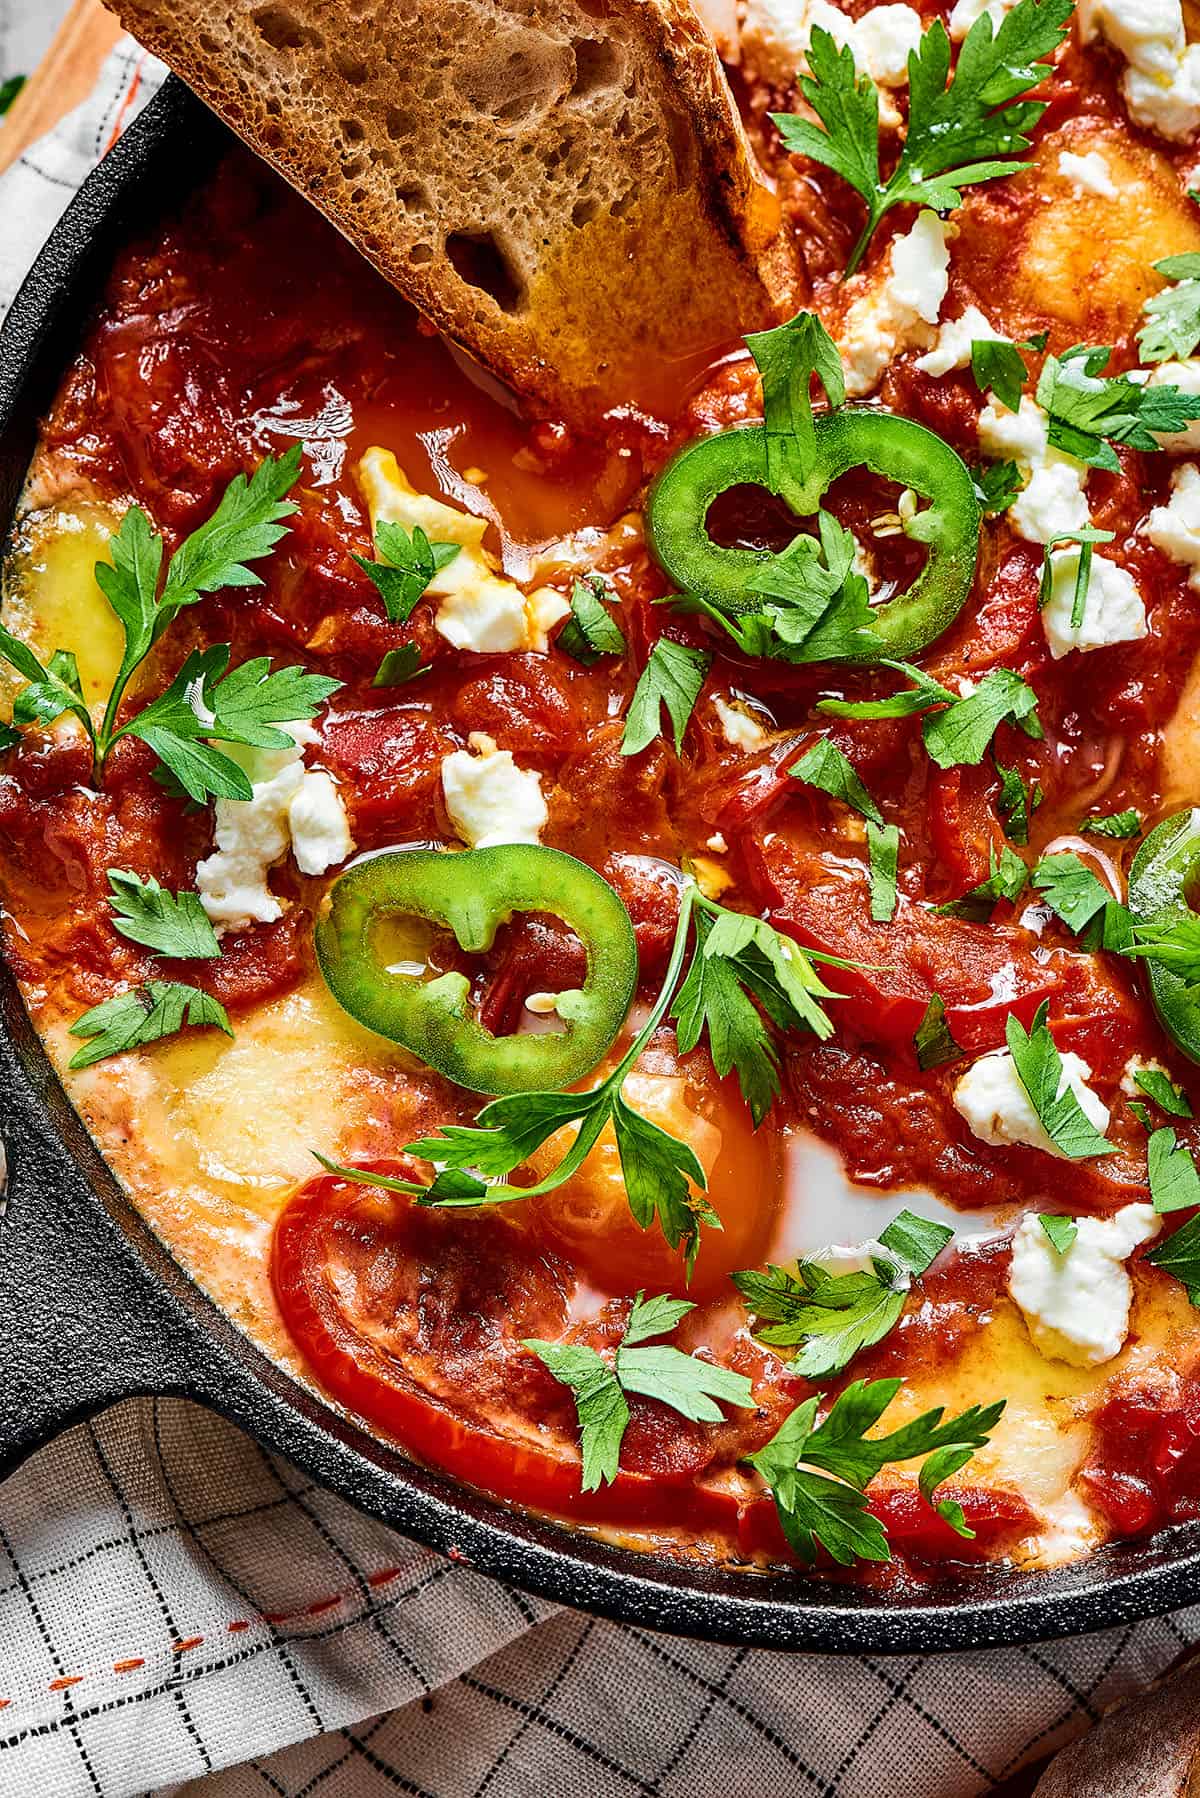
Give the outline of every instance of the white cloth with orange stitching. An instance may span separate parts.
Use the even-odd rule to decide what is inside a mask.
[[[380,1798],[400,1792],[445,1798],[661,1796],[787,1798],[806,1792],[854,1798],[969,1798],[1078,1731],[1105,1703],[1146,1683],[1200,1633],[1200,1609],[1070,1642],[970,1656],[839,1659],[735,1651],[603,1623],[526,1598],[365,1518],[218,1420],[180,1402],[130,1402],[46,1448],[0,1489],[0,1798],[126,1798],[151,1791],[208,1798]],[[0,181],[0,313],[78,182],[162,73],[128,42],[116,51],[90,101]],[[31,28],[45,28],[48,0],[0,0],[0,72],[20,9]]]

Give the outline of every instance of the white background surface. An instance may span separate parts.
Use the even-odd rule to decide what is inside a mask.
[[[29,75],[47,47],[58,25],[69,9],[70,0],[0,0],[0,79],[16,73]]]

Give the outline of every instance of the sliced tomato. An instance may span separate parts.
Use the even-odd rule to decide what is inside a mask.
[[[933,769],[928,798],[930,835],[949,898],[959,898],[987,879],[994,861],[999,859],[1006,841],[1000,822],[990,802],[988,789],[995,782],[984,768],[958,765],[944,770]]]
[[[538,1249],[537,1238],[497,1217],[434,1212],[335,1176],[320,1176],[301,1188],[281,1213],[272,1239],[272,1282],[286,1327],[315,1380],[348,1411],[395,1439],[417,1459],[499,1498],[567,1518],[736,1534],[738,1502],[733,1493],[718,1493],[691,1480],[694,1458],[683,1453],[651,1473],[622,1469],[612,1483],[591,1494],[581,1491],[581,1464],[563,1391],[522,1343],[523,1337],[559,1337],[567,1324],[562,1266]],[[639,1461],[657,1460],[648,1441],[637,1441]],[[500,1426],[505,1412],[514,1424],[511,1435]]]
[[[914,1487],[896,1487],[870,1492],[867,1509],[881,1521],[894,1555],[916,1565],[936,1565],[948,1562],[976,1562],[993,1558],[1001,1548],[1038,1527],[1035,1515],[1018,1495],[1006,1490],[977,1487],[945,1487],[938,1496],[959,1502],[974,1537],[965,1539],[952,1529]],[[772,1498],[764,1496],[743,1507],[739,1544],[744,1554],[767,1554],[773,1559],[795,1562],[796,1558],[785,1539]]]

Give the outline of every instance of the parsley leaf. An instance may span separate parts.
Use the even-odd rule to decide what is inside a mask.
[[[789,771],[791,776],[832,796],[881,828],[884,822],[880,810],[851,763],[841,750],[828,739],[819,739]]]
[[[989,845],[990,872],[987,878],[960,898],[935,908],[938,914],[978,921],[987,920],[997,902],[1002,899],[1013,902],[1024,892],[1028,877],[1026,863],[1005,843],[998,859],[994,847]]]
[[[710,666],[712,656],[664,637],[656,640],[630,701],[620,753],[627,756],[640,753],[660,734],[662,706],[667,708],[677,755],[682,752],[683,735]]]
[[[902,1381],[854,1382],[839,1395],[820,1425],[816,1425],[817,1397],[811,1397],[793,1411],[769,1443],[747,1459],[771,1487],[782,1532],[799,1558],[811,1563],[819,1543],[838,1564],[847,1565],[857,1558],[884,1562],[891,1557],[882,1525],[869,1511],[864,1489],[887,1463],[928,1456],[918,1483],[924,1496],[932,1502],[935,1489],[985,1444],[1004,1408],[1004,1401],[967,1411],[945,1422],[941,1407],[925,1413],[890,1434],[870,1439],[865,1433],[898,1394]],[[937,1505],[938,1514],[961,1534],[969,1534],[958,1506],[948,1501]]]
[[[15,746],[22,741],[22,733],[8,724],[0,721],[0,755]]]
[[[1036,716],[1037,694],[1015,673],[1002,667],[989,672],[972,693],[956,698],[944,708],[925,717],[922,728],[927,753],[939,767],[981,763],[995,733],[1002,723],[1016,724],[1028,735],[1038,739],[1043,733]]]
[[[955,702],[957,695],[915,666],[901,662],[885,660],[882,665],[899,671],[914,683],[913,687],[882,699],[865,701],[821,700],[815,710],[826,715],[846,719],[896,719],[914,715],[936,706]]]
[[[1186,1289],[1191,1303],[1200,1308],[1200,1213],[1188,1219],[1179,1229],[1147,1250],[1144,1260],[1179,1279]]]
[[[664,1344],[647,1347],[633,1346],[674,1330],[694,1305],[664,1296],[646,1301],[642,1292],[637,1293],[612,1366],[596,1351],[588,1346],[528,1339],[522,1344],[540,1358],[555,1378],[573,1390],[580,1429],[583,1491],[595,1490],[618,1475],[621,1443],[630,1417],[625,1394],[634,1393],[657,1400],[692,1421],[718,1423],[725,1421],[718,1401],[745,1408],[752,1404],[752,1386],[749,1377]]]
[[[225,1008],[211,995],[185,984],[153,981],[117,995],[85,1012],[71,1027],[71,1034],[88,1040],[70,1061],[70,1069],[83,1069],[113,1055],[154,1042],[178,1032],[186,1026],[218,1028],[232,1038],[233,1031]]]
[[[993,392],[1009,410],[1015,412],[1019,411],[1021,392],[1029,375],[1018,345],[1008,340],[973,340],[971,346],[971,367],[974,380],[981,393]]]
[[[371,684],[373,688],[389,688],[405,684],[420,674],[428,671],[430,664],[422,664],[420,648],[414,640],[386,652],[382,658]]]
[[[1006,1040],[1017,1075],[1045,1131],[1062,1154],[1074,1160],[1113,1153],[1113,1146],[1093,1126],[1069,1083],[1063,1061],[1046,1021],[1049,1006],[1043,1002],[1034,1018],[1031,1032],[1027,1032],[1012,1012],[1006,1020]]]
[[[215,958],[221,954],[220,945],[197,892],[185,891],[173,896],[152,877],[143,881],[133,872],[110,868],[107,874],[114,927],[121,934],[161,955],[177,959]]]
[[[758,368],[762,383],[768,478],[773,491],[780,491],[791,475],[804,482],[814,462],[816,443],[810,381],[815,374],[832,408],[843,404],[846,396],[843,366],[836,344],[815,312],[801,311],[776,329],[747,335],[745,341]]]
[[[985,515],[994,516],[1007,510],[1023,489],[1024,481],[1017,464],[1011,460],[1003,460],[975,467],[971,471],[973,485],[978,504]]]
[[[1138,334],[1139,353],[1144,361],[1157,363],[1169,360],[1190,358],[1200,343],[1200,254],[1193,252],[1165,258],[1153,264],[1155,271],[1172,283],[1146,300],[1142,309],[1147,321]]]
[[[907,135],[898,161],[886,182],[880,168],[878,94],[873,80],[858,73],[850,46],[839,52],[830,34],[819,26],[812,33],[808,56],[810,76],[800,78],[800,90],[821,124],[793,114],[771,114],[788,151],[807,156],[840,174],[866,202],[867,220],[845,272],[854,273],[879,222],[894,205],[909,202],[944,213],[961,205],[962,187],[1015,173],[1029,165],[1011,159],[1029,148],[1030,133],[1046,108],[1043,102],[1015,101],[1049,73],[1042,61],[1063,41],[1071,0],[1020,0],[995,31],[987,14],[976,21],[961,48],[953,77],[949,81],[950,43],[943,22],[935,20],[909,58],[910,109]]]
[[[1090,817],[1081,821],[1079,828],[1083,833],[1119,839],[1131,838],[1139,833],[1142,827],[1142,816],[1135,808],[1129,808],[1118,813],[1099,817]]]
[[[214,742],[269,748],[287,748],[294,739],[277,725],[312,718],[340,682],[293,667],[271,672],[268,657],[253,658],[228,671],[230,646],[221,645],[190,654],[169,688],[114,733],[112,742],[131,734],[146,742],[188,797],[200,804],[211,796],[247,800],[252,796],[252,783],[240,764],[215,747]]]
[[[1078,1229],[1076,1221],[1071,1217],[1054,1214],[1040,1214],[1039,1221],[1045,1234],[1059,1255],[1065,1254],[1077,1237]]]
[[[27,77],[20,74],[15,74],[0,81],[0,117],[7,113],[25,84]]]
[[[585,667],[590,667],[605,654],[624,655],[627,645],[623,632],[605,603],[606,589],[604,581],[597,577],[587,581],[576,579],[570,597],[571,617],[564,625],[557,639],[557,646]]]
[[[1109,889],[1073,852],[1059,852],[1042,857],[1033,869],[1031,880],[1035,889],[1042,893],[1049,907],[1076,935],[1113,899]]]
[[[1135,1068],[1133,1075],[1135,1085],[1168,1115],[1189,1118],[1193,1115],[1191,1104],[1186,1094],[1160,1068]]]
[[[870,899],[870,916],[874,922],[889,922],[894,916],[898,901],[897,871],[900,832],[896,825],[877,825],[869,819],[866,826]]]
[[[801,1352],[789,1365],[789,1370],[811,1380],[839,1373],[860,1350],[883,1340],[901,1316],[913,1277],[923,1274],[952,1237],[953,1231],[904,1210],[879,1235],[880,1254],[869,1253],[869,1267],[839,1275],[813,1258],[799,1262],[794,1273],[771,1265],[761,1272],[743,1271],[730,1275],[755,1320],[754,1333],[765,1343],[779,1349],[801,1347]]]
[[[1003,765],[997,760],[994,765],[1001,781],[1001,789],[998,798],[998,807],[1005,822],[1005,831],[1011,842],[1023,846],[1028,844],[1030,815],[1042,801],[1043,793],[1039,782],[1034,781],[1027,790],[1018,769]]]
[[[372,561],[356,556],[354,560],[375,586],[383,600],[388,621],[395,623],[407,622],[420,599],[438,573],[456,559],[462,546],[456,543],[432,542],[419,524],[409,533],[399,524],[381,520],[376,529],[376,547],[380,560]]]
[[[1134,921],[1131,927],[1132,943],[1122,951],[1127,955],[1152,961],[1189,983],[1200,982],[1200,917],[1190,911],[1180,911],[1157,921],[1145,923]]]
[[[1035,397],[1047,415],[1049,444],[1092,466],[1118,472],[1121,465],[1112,445],[1119,442],[1150,453],[1160,448],[1154,433],[1179,431],[1200,415],[1200,396],[1187,395],[1174,385],[1142,385],[1123,375],[1105,378],[1102,374],[1112,352],[1106,347],[1074,346],[1060,358],[1048,355],[1039,378]]]
[[[939,994],[934,992],[914,1036],[914,1046],[919,1066],[923,1072],[966,1054],[954,1038],[947,1022],[945,1002]]]
[[[1148,1141],[1148,1179],[1154,1211],[1161,1214],[1200,1206],[1200,1177],[1192,1155],[1186,1147],[1178,1144],[1175,1129],[1164,1127],[1154,1130]]]

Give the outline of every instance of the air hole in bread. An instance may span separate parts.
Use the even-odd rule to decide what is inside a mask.
[[[434,249],[428,244],[417,244],[412,247],[408,254],[408,260],[411,264],[419,266],[428,264],[434,260]]]
[[[362,58],[344,51],[334,52],[333,60],[334,68],[349,85],[359,86],[366,82],[370,71],[368,63]]]
[[[398,142],[411,136],[415,127],[414,115],[410,109],[389,105],[385,115],[385,128],[389,137]]]
[[[586,39],[576,39],[572,45],[576,68],[575,77],[571,89],[571,98],[582,99],[602,88],[618,85],[624,71],[625,61],[623,50],[615,42]]]
[[[339,124],[343,138],[347,143],[359,143],[363,141],[366,135],[365,128],[361,121],[354,119],[342,119]]]
[[[522,32],[488,45],[486,51],[463,60],[453,73],[454,87],[475,112],[493,117],[501,123],[516,123],[546,111],[569,87],[571,75],[566,47],[532,32]]]
[[[572,210],[572,222],[575,227],[581,228],[594,220],[601,208],[601,203],[594,197],[587,197],[576,202]]]
[[[252,15],[254,22],[263,38],[270,47],[277,50],[299,50],[309,46],[320,49],[324,43],[320,34],[303,24],[286,5],[270,4],[258,8]]]
[[[445,246],[447,256],[456,272],[465,283],[489,295],[504,312],[513,313],[519,309],[523,298],[523,288],[502,248],[491,233],[454,233],[447,238]]]
[[[397,183],[396,190],[397,201],[406,213],[429,211],[431,207],[430,197],[426,188],[420,183]]]

